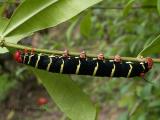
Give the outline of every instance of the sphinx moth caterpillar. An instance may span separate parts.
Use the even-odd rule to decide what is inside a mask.
[[[121,60],[120,56],[115,56],[115,59],[111,60],[105,59],[103,53],[99,54],[97,58],[87,58],[85,53],[84,51],[80,53],[80,55],[76,57],[74,56],[69,56],[69,54],[67,50],[66,50],[62,56],[44,55],[46,54],[38,53],[40,54],[29,52],[23,52],[19,50],[17,50],[14,54],[14,58],[18,63],[22,63],[36,68],[46,70],[49,72],[67,74],[87,75],[95,76],[106,77],[125,77],[129,78],[130,77],[143,76],[151,69],[153,64],[153,60],[150,58],[146,58],[146,61],[141,62],[139,61],[134,62]]]

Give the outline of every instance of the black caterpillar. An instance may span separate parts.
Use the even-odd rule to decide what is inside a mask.
[[[106,77],[128,77],[142,76],[152,68],[153,62],[151,58],[146,58],[146,61],[144,62],[134,62],[122,61],[119,56],[115,56],[115,58],[114,60],[110,60],[104,59],[104,58],[103,54],[99,54],[97,58],[87,58],[85,52],[81,52],[79,57],[75,57],[69,56],[68,51],[65,51],[63,55],[64,56],[51,56],[40,54],[36,54],[25,52],[19,51],[19,50],[15,52],[14,57],[17,62],[32,66],[36,68],[46,70],[50,72],[57,73],[68,74],[87,75],[97,76]]]

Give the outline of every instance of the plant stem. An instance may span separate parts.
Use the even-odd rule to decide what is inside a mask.
[[[3,44],[0,45],[4,45],[1,47],[14,48],[19,50],[23,50],[26,49],[30,51],[33,50],[33,48],[31,47],[26,46],[22,45],[14,44],[15,43],[4,42],[3,40]],[[53,50],[41,49],[35,48],[34,47],[34,51],[38,53],[49,54],[58,55],[62,55],[63,53],[63,51]],[[145,57],[144,59],[142,59],[131,57],[121,57],[122,60],[129,61],[145,61]],[[87,54],[87,57],[94,58],[95,58],[98,56],[94,54]],[[68,53],[72,56],[79,56],[79,53],[73,52]],[[156,63],[160,63],[160,59],[154,59],[152,60]],[[114,59],[114,56],[109,56],[111,57],[105,56],[106,59]]]

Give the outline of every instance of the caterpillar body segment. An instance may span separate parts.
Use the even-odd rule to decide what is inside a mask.
[[[80,55],[79,57],[75,57],[69,56],[68,50],[64,52],[64,55],[60,56],[50,56],[42,54],[37,54],[29,53],[18,51],[16,51],[14,55],[15,60],[19,63],[22,63],[36,68],[45,70],[50,72],[57,73],[68,74],[87,75],[105,77],[132,77],[141,76],[141,75],[146,73],[152,68],[153,62],[151,58],[146,58],[148,59],[144,62],[133,62],[123,61],[119,58],[121,57],[116,55],[114,60],[110,60],[104,59],[104,57],[102,53],[97,56],[97,58],[86,58],[86,55],[84,51],[80,53]]]

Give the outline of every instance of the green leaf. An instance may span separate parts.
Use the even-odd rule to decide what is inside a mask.
[[[119,115],[117,120],[128,120],[128,112],[124,112]]]
[[[2,33],[9,21],[7,18],[4,18],[0,17],[0,38],[2,35]]]
[[[123,10],[123,16],[126,16],[129,12],[130,8],[131,10],[132,5],[135,0],[129,0],[129,1],[125,6]]]
[[[26,34],[16,35],[15,36],[5,37],[5,41],[9,42],[16,43],[21,39],[28,36],[33,35],[30,33]],[[0,38],[2,35],[2,33],[6,27],[9,21],[9,19],[5,18],[0,18],[0,27],[1,25],[0,30]],[[5,51],[5,50],[4,49],[4,51]]]
[[[0,54],[3,54],[9,51],[8,50],[6,47],[1,48],[0,46]]]
[[[81,34],[85,36],[85,37],[89,37],[91,32],[92,27],[91,29],[92,25],[91,18],[91,12],[89,11],[84,17],[81,22],[80,26],[80,30]]]
[[[5,36],[5,41],[12,43],[16,43],[23,38],[27,37],[32,35],[32,33],[27,33],[25,34],[17,35],[6,37]]]
[[[17,28],[18,27],[22,25],[34,16],[42,11],[57,1],[58,0],[42,0],[44,1],[40,0],[42,1],[36,0],[34,0],[34,2],[31,0],[25,0],[16,10],[12,17],[11,18],[11,19],[8,25],[4,31],[5,33],[3,34],[7,34],[11,32]],[[39,21],[39,19],[42,19],[42,15],[41,18],[40,18],[36,20]],[[27,31],[30,32],[32,31]],[[29,27],[31,27],[30,25]]]
[[[2,73],[4,74],[2,75],[0,75],[0,101],[4,100],[8,95],[8,94],[12,87],[13,88],[15,88],[13,87],[17,85],[17,81],[9,79],[9,75],[7,74]]]
[[[160,0],[157,0],[157,8],[160,15]]]
[[[159,53],[160,51],[160,35],[158,36],[147,46],[137,55],[139,56],[143,55],[143,56],[152,54]]]
[[[141,89],[143,90],[141,90],[139,95],[141,95],[139,97],[146,100],[151,98],[150,97],[150,96],[152,92],[152,87],[154,87],[150,84],[146,85],[146,86]]]
[[[72,35],[73,32],[75,27],[76,27],[77,23],[78,23],[79,19],[76,18],[71,24],[68,28],[66,32],[66,36],[68,44],[69,43],[71,43]]]
[[[4,18],[1,18],[0,16],[0,40],[1,38],[2,32],[7,24],[8,23],[8,19]],[[8,49],[4,47],[2,47],[4,48],[0,47],[0,54],[2,54],[8,52]]]
[[[155,107],[160,107],[160,101],[158,100],[153,100],[153,101],[149,103],[149,106],[151,109]]]
[[[10,42],[17,43],[19,39],[20,41],[21,38],[25,38],[23,37],[28,36],[28,34],[22,34],[24,35],[15,36],[7,37],[6,36],[5,41]],[[2,35],[2,33],[5,28],[7,25],[9,21],[9,19],[5,18],[1,18],[0,16],[0,27],[1,25],[0,30],[0,38]],[[8,52],[8,49],[5,47],[1,48],[0,46],[0,54],[2,54]]]
[[[8,36],[19,35],[27,33],[31,33],[36,31],[50,27],[56,26],[56,25],[66,21],[67,20],[75,16],[84,10],[93,5],[103,0],[80,0],[82,1],[74,0],[61,0],[57,1],[53,0],[33,0],[25,0],[17,9],[11,18],[11,19],[8,25],[4,31],[3,34],[3,36]]]
[[[45,87],[51,96],[52,98],[59,107],[70,119],[75,120],[95,120],[96,114],[96,110],[95,108],[89,99],[81,90],[72,80],[69,76],[60,74],[55,74],[40,70],[37,70],[33,69],[33,70],[36,75],[42,82]]]
[[[1,4],[0,2],[0,16],[2,16],[6,6],[7,6],[6,3]]]

